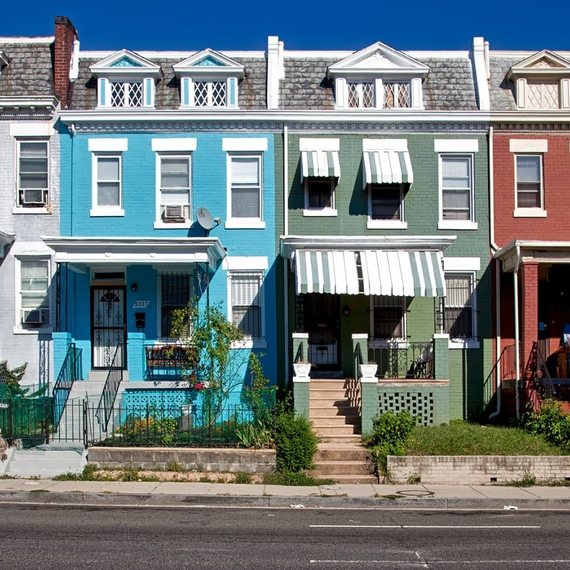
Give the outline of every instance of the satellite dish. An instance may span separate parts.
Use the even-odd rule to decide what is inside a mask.
[[[196,211],[196,218],[200,226],[207,231],[210,231],[214,226],[214,220],[211,214],[207,209],[203,207],[199,207]]]

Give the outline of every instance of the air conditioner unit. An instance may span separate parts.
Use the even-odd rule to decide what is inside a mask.
[[[21,201],[22,205],[29,206],[42,206],[46,205],[47,199],[47,190],[43,189],[22,189],[21,192]]]
[[[49,316],[49,309],[21,309],[21,321],[23,325],[34,326],[40,326],[43,324],[48,322]]]
[[[164,208],[164,218],[168,220],[177,219],[184,219],[184,205],[166,205]]]

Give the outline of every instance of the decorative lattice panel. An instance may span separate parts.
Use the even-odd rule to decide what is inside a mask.
[[[527,104],[530,109],[555,109],[559,108],[559,89],[558,82],[527,82]]]
[[[123,395],[122,406],[129,408],[145,409],[147,405],[160,408],[177,407],[180,411],[180,407],[187,405],[192,401],[192,395],[196,393],[190,390],[174,390],[170,389],[158,390],[136,390],[126,389]]]
[[[419,418],[419,422],[423,425],[433,425],[435,422],[435,401],[434,394],[430,392],[391,391],[379,394],[379,400],[378,413],[381,414],[390,411],[397,413],[406,410],[413,416]]]

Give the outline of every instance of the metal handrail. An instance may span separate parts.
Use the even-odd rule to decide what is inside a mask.
[[[80,377],[82,349],[77,349],[76,344],[72,343],[68,346],[68,350],[57,379],[53,389],[54,424],[57,427],[60,421],[74,383]]]
[[[545,358],[539,343],[534,341],[533,348],[536,352],[536,361],[535,368],[532,379],[533,379],[543,398],[553,398],[556,393],[553,382],[547,367]]]
[[[120,344],[116,347],[111,364],[97,409],[96,416],[99,422],[102,427],[103,431],[107,431],[109,420],[113,412],[113,408],[120,385],[123,379],[123,371],[122,367],[117,367],[116,362],[122,345]]]

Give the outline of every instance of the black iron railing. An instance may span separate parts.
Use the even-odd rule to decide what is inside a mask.
[[[53,389],[54,414],[54,422],[56,426],[59,424],[70,394],[72,388],[75,381],[81,379],[82,373],[82,349],[78,349],[74,343],[71,343],[69,347],[64,361]]]
[[[116,365],[122,361],[122,351],[123,345],[119,344],[116,348],[114,354],[99,403],[96,414],[98,421],[104,431],[107,431],[110,416],[113,412],[113,408],[119,388],[123,378],[123,367]]]
[[[528,384],[528,387],[537,391],[542,399],[555,397],[556,393],[553,382],[548,369],[541,342],[533,342],[533,346],[525,370],[525,380]]]
[[[434,378],[433,355],[433,342],[412,342],[395,340],[395,341],[370,342],[368,348],[368,362],[375,362],[378,366],[377,377],[384,378],[430,379]]]

